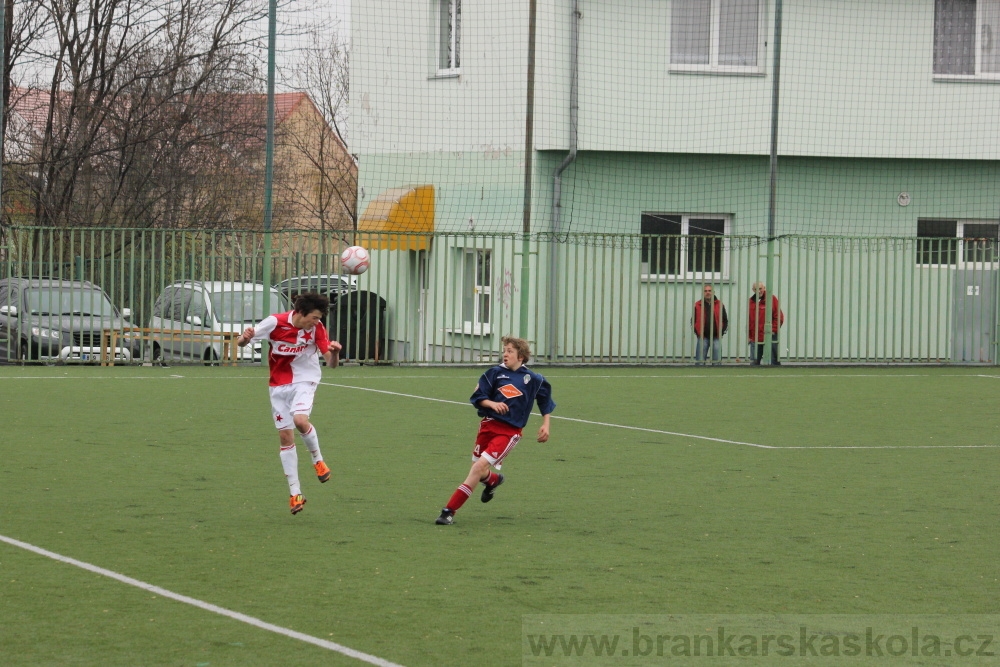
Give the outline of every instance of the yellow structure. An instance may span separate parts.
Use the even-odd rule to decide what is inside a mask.
[[[409,188],[397,188],[386,190],[370,202],[358,221],[358,236],[357,243],[373,250],[427,250],[430,244],[430,235],[434,230],[435,213],[433,185],[422,185]]]

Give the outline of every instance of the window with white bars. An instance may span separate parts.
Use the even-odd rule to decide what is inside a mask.
[[[439,6],[438,55],[438,75],[454,75],[460,73],[461,61],[461,0],[438,0]]]
[[[1000,222],[985,220],[961,220],[919,219],[917,232],[916,265],[941,267],[960,266],[964,268],[998,266],[998,242],[1000,242]]]
[[[464,249],[462,253],[463,271],[463,288],[462,311],[464,328],[465,332],[484,335],[490,333],[491,313],[491,288],[492,254],[490,249]]]
[[[978,77],[995,79],[1000,77],[1000,0],[935,0],[933,69],[935,75],[943,76]]]
[[[703,280],[728,278],[729,256],[729,245],[727,236],[731,235],[731,224],[729,215],[679,214],[646,212],[641,215],[642,253],[641,258],[643,275],[647,278],[658,278]]]
[[[672,0],[671,23],[671,52],[670,69],[676,71],[710,71],[740,73],[759,73],[760,52],[761,10],[761,0]]]

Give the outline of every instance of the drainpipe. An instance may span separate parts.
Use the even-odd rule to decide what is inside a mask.
[[[557,337],[558,293],[558,259],[559,249],[557,237],[561,230],[561,185],[563,172],[576,160],[578,144],[578,117],[579,37],[580,21],[579,0],[573,0],[573,11],[571,33],[570,72],[569,137],[569,151],[553,175],[552,226],[552,238],[550,242],[549,273],[549,304],[548,331],[549,355],[550,361],[555,361],[558,351]]]

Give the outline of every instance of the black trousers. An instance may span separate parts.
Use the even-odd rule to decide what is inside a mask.
[[[751,364],[758,365],[762,364],[766,343],[750,343],[750,354]],[[771,348],[774,361],[768,360],[771,364],[779,364],[778,345],[777,335],[775,335],[772,342]]]

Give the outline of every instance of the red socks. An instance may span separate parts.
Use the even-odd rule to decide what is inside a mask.
[[[445,507],[455,513],[468,499],[472,493],[472,489],[463,483],[458,488],[453,494]],[[481,480],[484,484],[491,486],[496,485],[499,480],[499,474],[495,472],[490,471],[485,479]]]
[[[445,507],[454,513],[467,501],[473,490],[463,483],[453,494]]]

